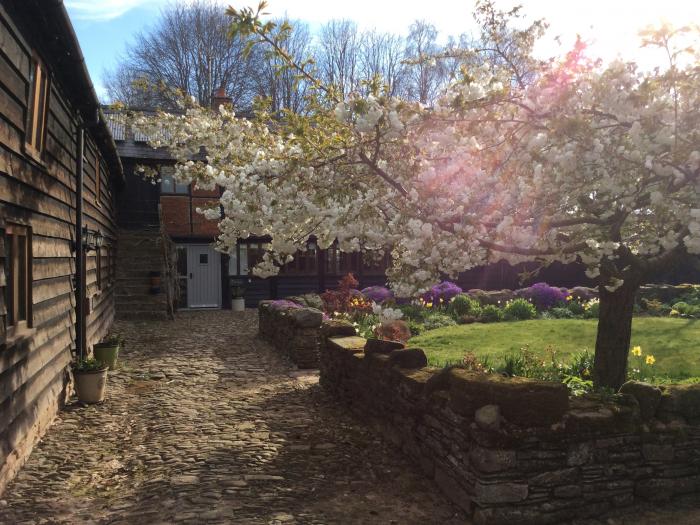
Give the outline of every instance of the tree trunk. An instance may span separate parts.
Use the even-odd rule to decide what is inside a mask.
[[[638,280],[626,279],[624,284],[614,292],[610,292],[603,286],[599,286],[600,306],[594,362],[594,381],[597,387],[607,387],[616,390],[625,382],[626,378],[629,349],[631,338],[631,329],[635,295],[641,284]]]

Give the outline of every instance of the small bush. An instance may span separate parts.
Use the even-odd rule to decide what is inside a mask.
[[[571,300],[567,305],[567,309],[575,316],[583,316],[585,310],[583,304],[577,300]]]
[[[461,367],[469,371],[480,373],[490,373],[492,370],[489,365],[489,361],[487,356],[482,358],[478,358],[473,352],[469,351],[463,356]]]
[[[551,318],[558,319],[569,319],[577,317],[568,307],[554,307],[547,312]]]
[[[674,304],[670,313],[672,315],[678,315],[684,317],[700,317],[700,306],[699,306],[682,301]]]
[[[519,298],[508,302],[503,311],[505,320],[523,320],[534,319],[537,315],[537,311],[534,305],[524,299]]]
[[[481,306],[479,302],[465,294],[462,294],[455,296],[449,305],[448,311],[456,318],[458,319],[465,316],[478,317],[481,312]]]
[[[562,289],[550,286],[547,283],[541,282],[519,291],[518,295],[525,299],[530,300],[535,306],[537,310],[542,311],[547,310],[556,306],[565,304],[567,295]]]
[[[584,318],[591,319],[595,319],[599,318],[600,304],[598,299],[592,299],[592,300],[584,304]]]
[[[448,315],[439,312],[435,312],[427,316],[423,324],[426,331],[444,327],[449,326],[453,326],[457,324],[454,319]]]
[[[664,304],[660,301],[656,299],[651,299],[641,298],[641,304],[642,310],[646,311],[649,315],[653,315],[657,316],[669,314],[672,308]]]
[[[422,323],[429,311],[420,305],[414,304],[406,304],[404,305],[397,305],[398,309],[404,314],[404,319],[409,320],[413,320]]]
[[[444,281],[434,286],[422,296],[425,302],[431,302],[434,306],[438,306],[440,304],[447,304],[454,297],[462,293],[462,289],[455,283],[448,281]]]
[[[425,330],[424,325],[420,322],[413,319],[407,318],[406,322],[413,337],[420,335]]]
[[[587,350],[582,351],[573,355],[566,370],[568,375],[575,376],[585,379],[591,379],[594,362],[594,354],[593,354]]]
[[[487,305],[482,308],[481,314],[478,321],[485,323],[498,322],[503,320],[503,311],[495,305]]]

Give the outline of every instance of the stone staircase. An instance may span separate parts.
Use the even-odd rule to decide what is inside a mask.
[[[155,294],[151,292],[151,272],[158,271],[164,276],[163,266],[162,241],[158,227],[135,230],[120,229],[118,236],[118,251],[116,269],[116,312],[117,318],[134,320],[143,319],[168,319],[167,300],[164,290],[164,283],[161,283],[161,291]]]

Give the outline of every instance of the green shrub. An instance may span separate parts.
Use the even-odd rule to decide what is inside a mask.
[[[584,315],[585,310],[583,304],[576,300],[571,300],[567,305],[567,309],[575,316],[580,316]]]
[[[408,318],[407,317],[406,321],[409,327],[412,336],[417,336],[421,334],[425,329],[424,325],[414,319]]]
[[[376,327],[380,325],[380,321],[379,316],[372,314],[364,314],[355,316],[355,320],[350,320],[356,329],[359,336],[366,338],[375,338],[374,332]]]
[[[534,305],[522,298],[518,298],[508,302],[504,308],[504,318],[507,320],[525,320],[537,318],[537,311]]]
[[[399,305],[398,309],[402,311],[404,315],[404,320],[410,319],[419,322],[423,322],[426,316],[430,311],[424,307],[420,305],[414,304],[406,304],[404,305]]]
[[[670,315],[678,315],[688,317],[700,317],[700,306],[699,306],[682,301],[674,304],[670,313]]]
[[[482,309],[479,321],[485,323],[498,322],[503,320],[503,311],[495,305],[485,305]]]
[[[594,363],[594,354],[593,354],[587,350],[580,351],[582,352],[577,353],[572,356],[566,369],[567,375],[576,376],[585,379],[591,379]]]
[[[456,319],[466,316],[477,317],[480,315],[482,309],[479,302],[465,294],[459,294],[449,303],[448,312]]]
[[[577,317],[569,308],[565,307],[556,307],[551,309],[547,312],[550,318],[559,319],[569,319]]]
[[[454,319],[448,315],[443,313],[435,312],[427,315],[423,324],[425,330],[431,330],[448,326],[457,325]]]
[[[599,300],[595,299],[590,301],[584,305],[584,318],[591,319],[595,319],[599,318],[599,314],[600,306]]]

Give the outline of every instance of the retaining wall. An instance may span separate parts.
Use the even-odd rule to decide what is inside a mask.
[[[423,351],[392,349],[372,342],[365,351],[365,340],[358,337],[333,337],[333,329],[320,353],[321,384],[413,459],[450,499],[474,517],[476,524],[544,524],[601,514],[612,508],[632,504],[636,499],[661,501],[700,489],[700,386],[668,387],[663,391],[645,384],[629,384],[627,393],[609,397],[569,398],[565,385],[473,373],[459,368],[439,370],[425,367]]]

